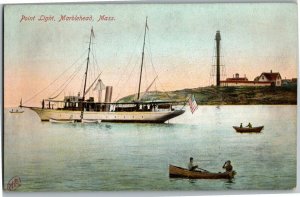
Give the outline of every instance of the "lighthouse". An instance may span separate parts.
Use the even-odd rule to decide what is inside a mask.
[[[220,86],[220,44],[221,38],[220,31],[217,31],[215,36],[216,44],[216,86]]]

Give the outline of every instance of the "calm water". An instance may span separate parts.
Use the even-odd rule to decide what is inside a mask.
[[[5,109],[4,116],[5,139],[4,150],[4,179],[6,184],[13,176],[19,176],[23,184],[16,191],[80,191],[151,190],[209,190],[244,189],[290,189],[296,187],[296,106],[202,106],[192,115],[188,109],[183,115],[171,120],[169,124],[137,124],[103,123],[95,125],[75,124],[55,124],[47,122],[40,122],[38,117],[34,112],[27,110],[22,114],[11,114]],[[195,162],[201,167],[208,170],[217,172],[222,171],[222,165],[227,160],[231,160],[237,175],[234,180],[204,180],[170,179],[168,175],[168,165],[171,164],[186,167],[190,156],[194,157]],[[253,125],[264,125],[265,129],[259,134],[240,134],[235,132],[232,127],[242,122],[246,125],[250,120]]]

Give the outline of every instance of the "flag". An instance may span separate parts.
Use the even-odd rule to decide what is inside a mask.
[[[194,95],[192,95],[189,100],[189,103],[190,109],[192,113],[192,114],[197,110],[198,106],[194,97]]]
[[[93,28],[92,26],[91,33],[92,37],[95,38],[94,31],[93,32]]]

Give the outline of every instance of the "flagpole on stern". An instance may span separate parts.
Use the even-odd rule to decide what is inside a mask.
[[[198,108],[198,107],[197,103],[193,94],[191,94],[185,102],[184,106],[180,109],[183,109],[186,105],[188,101],[190,108],[190,109],[192,113],[193,114]]]

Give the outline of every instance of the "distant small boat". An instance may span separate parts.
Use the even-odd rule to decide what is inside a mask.
[[[13,113],[23,113],[24,111],[25,110],[20,110],[16,109],[15,111],[12,109],[8,112]]]
[[[101,121],[102,120],[88,119],[82,119],[81,122],[84,123],[100,123]]]
[[[244,133],[257,133],[261,132],[261,130],[265,127],[263,126],[248,128],[250,127],[244,127],[240,128],[242,127],[233,126],[233,127],[237,132]]]
[[[63,120],[55,119],[50,119],[48,120],[52,123],[74,123],[75,121],[76,120],[71,120],[67,119]]]
[[[221,172],[217,173],[198,171],[191,171],[187,169],[171,165],[169,165],[169,177],[172,178],[180,178],[199,179],[230,179],[234,178],[235,172],[236,171],[229,172],[225,172],[221,173]]]

